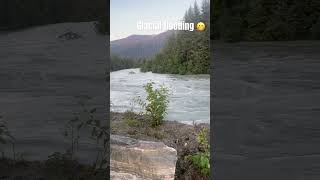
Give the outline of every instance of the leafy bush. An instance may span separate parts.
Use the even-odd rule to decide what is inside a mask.
[[[193,165],[194,166],[198,169],[203,176],[208,177],[210,176],[210,153],[208,152],[198,152],[197,154],[193,155],[187,156],[187,160],[191,161]]]
[[[93,166],[94,166],[96,171],[98,171],[106,168],[107,165],[109,160],[108,155],[108,151],[109,135],[108,128],[109,130],[108,124],[101,120],[96,117],[96,110],[98,109],[94,108],[88,109],[88,107],[86,107],[84,103],[81,103],[83,109],[82,112],[81,112],[68,122],[69,126],[68,125],[69,128],[65,131],[67,132],[66,137],[71,136],[71,147],[69,151],[71,154],[72,159],[74,158],[74,154],[77,152],[77,148],[78,142],[80,138],[79,135],[79,131],[82,129],[90,130],[91,138],[96,141],[96,145],[99,150],[97,154],[96,161]]]
[[[123,113],[123,119],[125,124],[132,127],[139,127],[143,125],[143,121],[138,117],[139,115],[134,112],[133,111],[134,106],[132,103],[132,107],[131,110],[127,110],[127,111]]]
[[[160,86],[160,88],[156,89],[153,86],[154,83],[147,83],[144,87],[144,88],[147,93],[146,101],[144,101],[138,98],[137,100],[138,104],[140,104],[145,111],[144,113],[151,119],[151,123],[152,127],[155,127],[161,125],[166,114],[169,101],[168,99],[169,93],[169,89],[164,86]]]
[[[209,151],[209,144],[207,138],[208,130],[205,128],[203,128],[199,133],[197,137],[197,140],[200,145],[200,148],[204,151]]]
[[[186,156],[186,159],[191,162],[193,166],[197,168],[204,177],[209,177],[210,175],[210,147],[207,138],[207,129],[203,128],[199,133],[197,139],[200,146],[200,151],[197,153],[193,155]]]
[[[126,112],[124,115],[124,121],[128,126],[137,127],[141,126],[142,124],[142,122],[134,117],[135,114],[132,112],[128,113],[130,112]]]

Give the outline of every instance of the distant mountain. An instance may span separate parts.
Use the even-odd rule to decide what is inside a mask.
[[[172,31],[168,31],[155,35],[132,35],[126,38],[121,39],[117,40],[111,42],[110,47],[111,53],[114,54],[121,56],[119,57],[136,59],[143,58],[148,58],[152,57],[159,52],[164,45],[169,36],[174,32]]]

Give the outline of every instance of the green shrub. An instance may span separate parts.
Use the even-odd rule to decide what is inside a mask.
[[[140,127],[142,125],[141,121],[140,121],[136,119],[128,118],[124,118],[124,122],[129,126],[134,127]]]
[[[137,118],[136,114],[132,111],[126,111],[123,115],[123,119],[126,125],[133,127],[140,127],[142,125],[142,121],[138,119]]]
[[[100,120],[102,119],[97,118],[96,108],[90,108],[86,106],[84,102],[81,102],[82,110],[79,114],[78,112],[75,117],[69,121],[65,134],[66,137],[70,137],[71,141],[71,148],[68,150],[71,155],[72,160],[73,159],[78,149],[78,145],[80,137],[79,132],[83,129],[89,131],[92,139],[96,141],[96,145],[99,150],[97,154],[96,160],[93,165],[93,166],[97,172],[106,168],[109,159],[108,154],[109,133],[108,131],[109,127],[105,120]]]
[[[142,100],[138,98],[137,100],[138,104],[140,104],[144,110],[144,114],[148,116],[151,120],[151,124],[153,128],[154,127],[161,125],[166,114],[169,101],[168,99],[169,93],[169,89],[164,86],[160,86],[160,88],[156,89],[153,86],[154,83],[147,83],[144,87],[145,91],[147,92],[147,96],[145,101]]]
[[[193,155],[186,156],[186,159],[190,161],[192,164],[192,165],[196,167],[204,177],[209,177],[210,175],[210,153],[208,152],[198,152],[197,154]]]
[[[207,129],[203,128],[199,133],[197,137],[198,142],[200,146],[200,151],[195,154],[186,156],[185,159],[191,162],[194,167],[197,168],[204,177],[209,177],[210,175],[210,147],[207,138]]]
[[[167,136],[162,132],[157,132],[157,131],[153,133],[153,135],[156,139],[161,140],[165,138]]]
[[[197,140],[200,145],[200,146],[203,150],[204,151],[209,151],[209,144],[207,138],[208,130],[205,128],[203,128],[199,133],[197,137]]]

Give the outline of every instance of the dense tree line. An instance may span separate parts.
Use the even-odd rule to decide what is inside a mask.
[[[111,56],[110,69],[111,71],[115,71],[124,69],[137,68],[141,65],[142,59],[135,59],[135,60],[127,58],[123,58],[117,55],[113,54]]]
[[[95,21],[98,21],[97,26],[99,31],[103,33],[107,33],[107,24],[109,20],[107,16],[108,11],[107,4],[107,0],[90,0],[92,1],[84,0],[0,0],[0,30],[8,30],[17,29],[40,25],[67,22]]]
[[[170,36],[161,52],[155,56],[152,60],[142,62],[141,71],[151,71],[155,73],[185,74],[205,74],[209,73],[209,46],[210,26],[209,22],[210,18],[210,5],[209,0],[204,0],[201,5],[201,7],[195,2],[193,6],[188,9],[185,14],[184,19],[185,22],[194,23],[196,24],[201,21],[205,23],[206,27],[205,31],[201,32],[197,31],[177,31]]]
[[[287,40],[318,39],[320,39],[320,0],[214,0],[213,3],[212,16],[211,20],[214,27],[211,35],[213,39],[222,39],[228,41],[238,41],[242,40],[249,41]]]

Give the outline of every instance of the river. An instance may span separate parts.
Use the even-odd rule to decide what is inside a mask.
[[[182,122],[187,124],[198,123],[210,123],[210,75],[183,75],[161,74],[152,73],[152,72],[143,73],[138,69],[126,69],[113,72],[111,72],[110,81],[110,88],[111,110],[117,112],[123,112],[130,110],[137,112],[141,111],[141,109],[137,103],[133,99],[139,96],[143,99],[146,97],[146,93],[143,87],[147,82],[154,82],[156,86],[163,85],[169,88],[170,94],[168,112],[165,120]]]
[[[106,104],[105,66],[108,56],[105,43],[109,37],[100,36],[96,34],[92,23],[63,23],[36,27],[0,35],[0,114],[4,118],[0,119],[6,121],[10,132],[15,138],[15,152],[24,159],[29,160],[43,160],[47,159],[49,155],[55,152],[59,152],[64,153],[70,146],[70,139],[63,136],[67,122],[75,116],[81,109],[79,102],[89,97],[89,101],[85,105],[97,108],[96,114],[101,119],[107,117]],[[95,142],[86,135],[81,135],[78,154],[79,160],[87,162],[94,161],[96,154]],[[66,41],[58,40],[56,37],[67,31],[76,32],[86,38]],[[0,144],[0,151],[4,151],[6,157],[12,158],[13,154],[12,149],[10,144]]]

